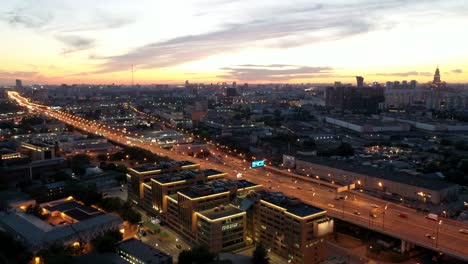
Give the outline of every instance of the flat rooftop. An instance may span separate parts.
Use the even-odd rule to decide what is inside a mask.
[[[233,215],[239,214],[244,212],[242,210],[231,205],[228,205],[224,206],[220,206],[206,210],[197,213],[209,219],[214,221],[215,220]]]
[[[42,204],[41,207],[51,212],[57,211],[62,213],[70,217],[79,221],[85,220],[96,216],[104,214],[104,213],[94,208],[88,206],[82,205],[72,200],[68,201],[62,202],[54,202]]]
[[[412,175],[396,170],[391,170],[393,171],[363,165],[357,162],[337,160],[324,157],[308,156],[296,156],[297,159],[313,163],[359,174],[380,178],[385,180],[397,182],[413,186],[420,187],[432,190],[440,190],[456,186],[456,184],[440,180],[424,178],[418,175]]]
[[[152,178],[153,179],[158,182],[163,184],[168,183],[184,180],[194,179],[195,177],[199,175],[203,175],[206,177],[223,174],[224,173],[216,170],[209,169],[205,169],[207,170],[185,170],[176,172],[160,174],[151,178],[147,179],[145,179],[145,182],[150,182]]]
[[[156,170],[162,170],[167,169],[173,167],[180,167],[192,165],[196,165],[196,164],[189,161],[172,161],[168,162],[161,162],[157,164],[155,164],[149,163],[140,165],[132,168],[134,170],[141,173]]]
[[[224,192],[231,190],[236,190],[260,185],[244,180],[216,180],[206,184],[198,184],[184,190],[181,190],[180,193],[193,199]]]
[[[256,191],[256,193],[260,195],[261,199],[267,202],[283,208],[288,212],[299,217],[305,217],[317,214],[318,213],[322,213],[327,212],[322,209],[305,203],[301,201],[297,198],[287,196],[280,192],[270,192],[261,190],[263,191]]]
[[[132,238],[121,242],[117,244],[117,249],[123,251],[146,263],[160,263],[161,261],[172,257],[153,247],[147,244],[146,244],[139,240]]]
[[[121,223],[122,219],[116,215],[108,214],[98,214],[93,217],[85,219],[81,221],[70,224],[54,226],[32,215],[20,211],[16,212],[0,212],[0,224],[6,231],[23,238],[27,246],[32,248],[39,247],[59,241],[66,240],[80,233],[95,229],[110,224]]]

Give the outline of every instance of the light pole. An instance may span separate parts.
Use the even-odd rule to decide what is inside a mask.
[[[437,225],[436,236],[435,248],[437,249],[438,245],[439,235],[439,230],[442,223],[442,220],[440,220]]]
[[[349,197],[347,196],[346,195],[342,201],[342,217],[344,220],[344,214],[345,200]]]
[[[383,230],[385,230],[385,219],[386,211],[388,207],[388,204],[386,204],[384,208],[383,215]]]

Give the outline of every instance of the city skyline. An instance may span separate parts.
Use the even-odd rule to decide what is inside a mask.
[[[423,83],[432,81],[436,65],[440,67],[441,80],[450,83],[468,83],[468,52],[464,48],[468,43],[460,34],[468,24],[468,14],[465,1],[415,1],[391,0],[376,4],[369,1],[355,1],[351,3],[343,1],[298,1],[283,3],[207,0],[203,1],[174,1],[162,4],[144,0],[137,5],[129,1],[101,1],[97,3],[89,1],[43,1],[40,6],[31,1],[3,1],[0,5],[0,28],[4,35],[0,51],[4,62],[0,69],[0,84],[13,86],[15,79],[21,79],[25,84],[38,83],[50,84],[73,83],[107,84],[112,83],[131,84],[133,64],[135,84],[166,83],[181,84],[187,79],[193,82],[233,81],[255,83],[283,83],[287,82],[306,83],[330,83],[337,81],[354,83],[356,75],[364,76],[367,83],[400,80],[416,80]]]

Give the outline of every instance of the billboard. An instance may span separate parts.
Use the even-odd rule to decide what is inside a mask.
[[[260,160],[256,161],[252,161],[251,166],[253,168],[259,167],[263,167],[265,164],[264,160]]]

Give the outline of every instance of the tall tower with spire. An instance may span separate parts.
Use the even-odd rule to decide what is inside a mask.
[[[433,80],[433,84],[437,86],[440,86],[441,82],[440,71],[439,72],[439,67],[437,66],[434,76]]]

